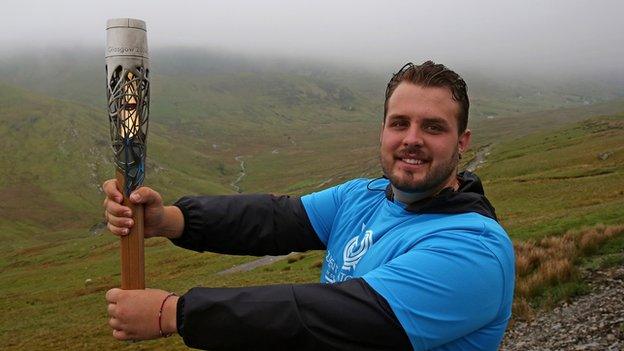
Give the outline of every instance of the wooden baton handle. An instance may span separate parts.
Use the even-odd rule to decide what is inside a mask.
[[[131,203],[124,193],[125,182],[123,174],[118,171],[116,173],[117,184],[124,195],[123,205],[129,207],[132,212],[132,217],[134,224],[130,230],[129,234],[121,237],[121,288],[125,290],[136,289],[145,289],[144,258],[144,210],[143,205],[136,205]]]

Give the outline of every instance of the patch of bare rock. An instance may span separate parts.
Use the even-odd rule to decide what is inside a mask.
[[[624,350],[624,267],[620,266],[605,270],[583,272],[591,288],[591,293],[561,304],[550,311],[541,312],[530,322],[516,322],[508,329],[500,349],[510,351],[521,350],[525,351],[534,350],[546,351],[563,350]]]

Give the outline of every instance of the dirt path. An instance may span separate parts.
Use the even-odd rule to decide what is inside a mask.
[[[466,166],[466,170],[470,172],[473,172],[483,164],[486,162],[486,158],[489,154],[491,150],[492,146],[490,145],[486,145],[488,146],[481,147],[477,152],[475,156]]]
[[[280,256],[264,256],[258,259],[244,264],[238,265],[222,271],[218,272],[217,274],[221,275],[234,273],[245,272],[252,270],[259,267],[271,264],[285,258],[289,255],[282,255]]]
[[[318,185],[316,186],[317,190],[319,188],[321,188],[325,186],[330,183],[330,182],[334,180],[334,177],[331,177],[322,182]]]
[[[239,185],[242,180],[245,176],[246,174],[245,163],[242,155],[240,155],[235,157],[235,160],[240,163],[240,172],[236,180],[231,183],[230,184],[230,185],[236,192],[241,193],[241,189]]]

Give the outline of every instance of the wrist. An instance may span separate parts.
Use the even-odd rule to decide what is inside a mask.
[[[184,217],[180,209],[176,206],[164,206],[164,214],[165,222],[163,226],[162,235],[163,236],[170,239],[174,239],[178,238],[182,235],[184,228]]]
[[[179,298],[177,295],[173,295],[165,299],[162,309],[162,314],[160,317],[161,336],[168,336],[174,333],[177,333],[177,303]]]

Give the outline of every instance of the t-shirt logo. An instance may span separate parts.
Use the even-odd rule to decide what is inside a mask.
[[[369,248],[372,244],[372,239],[373,231],[369,229],[365,231],[364,235],[360,243],[359,241],[359,235],[351,239],[346,245],[343,252],[343,263],[342,270],[348,271],[352,268],[355,270],[356,265],[360,260],[366,253]]]

